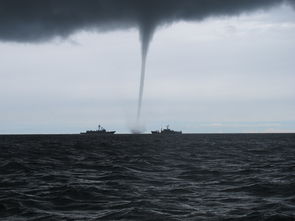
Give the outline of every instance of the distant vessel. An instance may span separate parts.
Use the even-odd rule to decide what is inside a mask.
[[[153,134],[162,134],[166,135],[175,134],[182,134],[182,131],[176,131],[169,129],[169,125],[167,125],[166,129],[162,129],[162,127],[160,131],[159,130],[153,131],[150,132]]]
[[[109,134],[113,134],[117,131],[107,131],[102,127],[100,126],[102,125],[98,125],[98,130],[88,130],[90,131],[83,132],[80,134],[95,135],[100,135]]]

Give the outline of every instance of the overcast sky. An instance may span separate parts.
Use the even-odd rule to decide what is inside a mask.
[[[294,71],[295,45],[295,11],[289,6],[284,5],[271,9],[245,13],[238,16],[208,18],[199,22],[178,22],[168,26],[158,28],[151,43],[148,56],[142,115],[142,122],[147,132],[169,124],[173,129],[191,132],[295,132],[295,75]],[[48,42],[32,43],[0,42],[0,134],[19,133],[77,133],[89,129],[96,129],[98,123],[109,129],[124,133],[129,131],[135,121],[140,73],[141,56],[139,36],[137,28],[124,29],[126,30],[104,32],[86,31],[77,32],[66,39],[55,39]]]

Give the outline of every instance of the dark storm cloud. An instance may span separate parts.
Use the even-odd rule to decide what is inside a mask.
[[[224,16],[237,15],[241,13],[259,9],[263,9],[283,3],[289,3],[294,4],[294,0],[0,0],[0,40],[5,41],[18,41],[23,42],[44,41],[57,36],[62,37],[66,37],[75,32],[81,30],[95,30],[102,31],[115,29],[119,28],[123,29],[133,27],[138,27],[141,33],[141,38],[143,42],[149,42],[156,27],[162,24],[172,23],[181,20],[200,20],[212,16]]]

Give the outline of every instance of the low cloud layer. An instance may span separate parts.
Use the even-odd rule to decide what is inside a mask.
[[[95,30],[102,31],[135,27],[140,30],[143,47],[145,42],[149,42],[157,26],[164,24],[168,24],[182,20],[190,21],[201,20],[213,16],[229,16],[260,9],[266,9],[281,4],[294,4],[294,0],[222,0],[138,0],[41,0],[0,0],[0,40],[5,41],[28,42],[41,41],[45,41],[55,37],[66,37],[75,32],[82,30]]]

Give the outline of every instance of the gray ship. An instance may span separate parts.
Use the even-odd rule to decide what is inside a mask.
[[[182,134],[182,131],[176,131],[169,129],[169,125],[167,125],[166,129],[162,129],[162,127],[160,131],[159,130],[153,131],[150,132],[153,134],[161,134],[165,135],[178,134]]]
[[[85,132],[80,133],[80,134],[93,135],[103,135],[114,134],[117,132],[115,131],[107,131],[102,127],[100,126],[102,125],[98,125],[98,130],[89,130]]]

